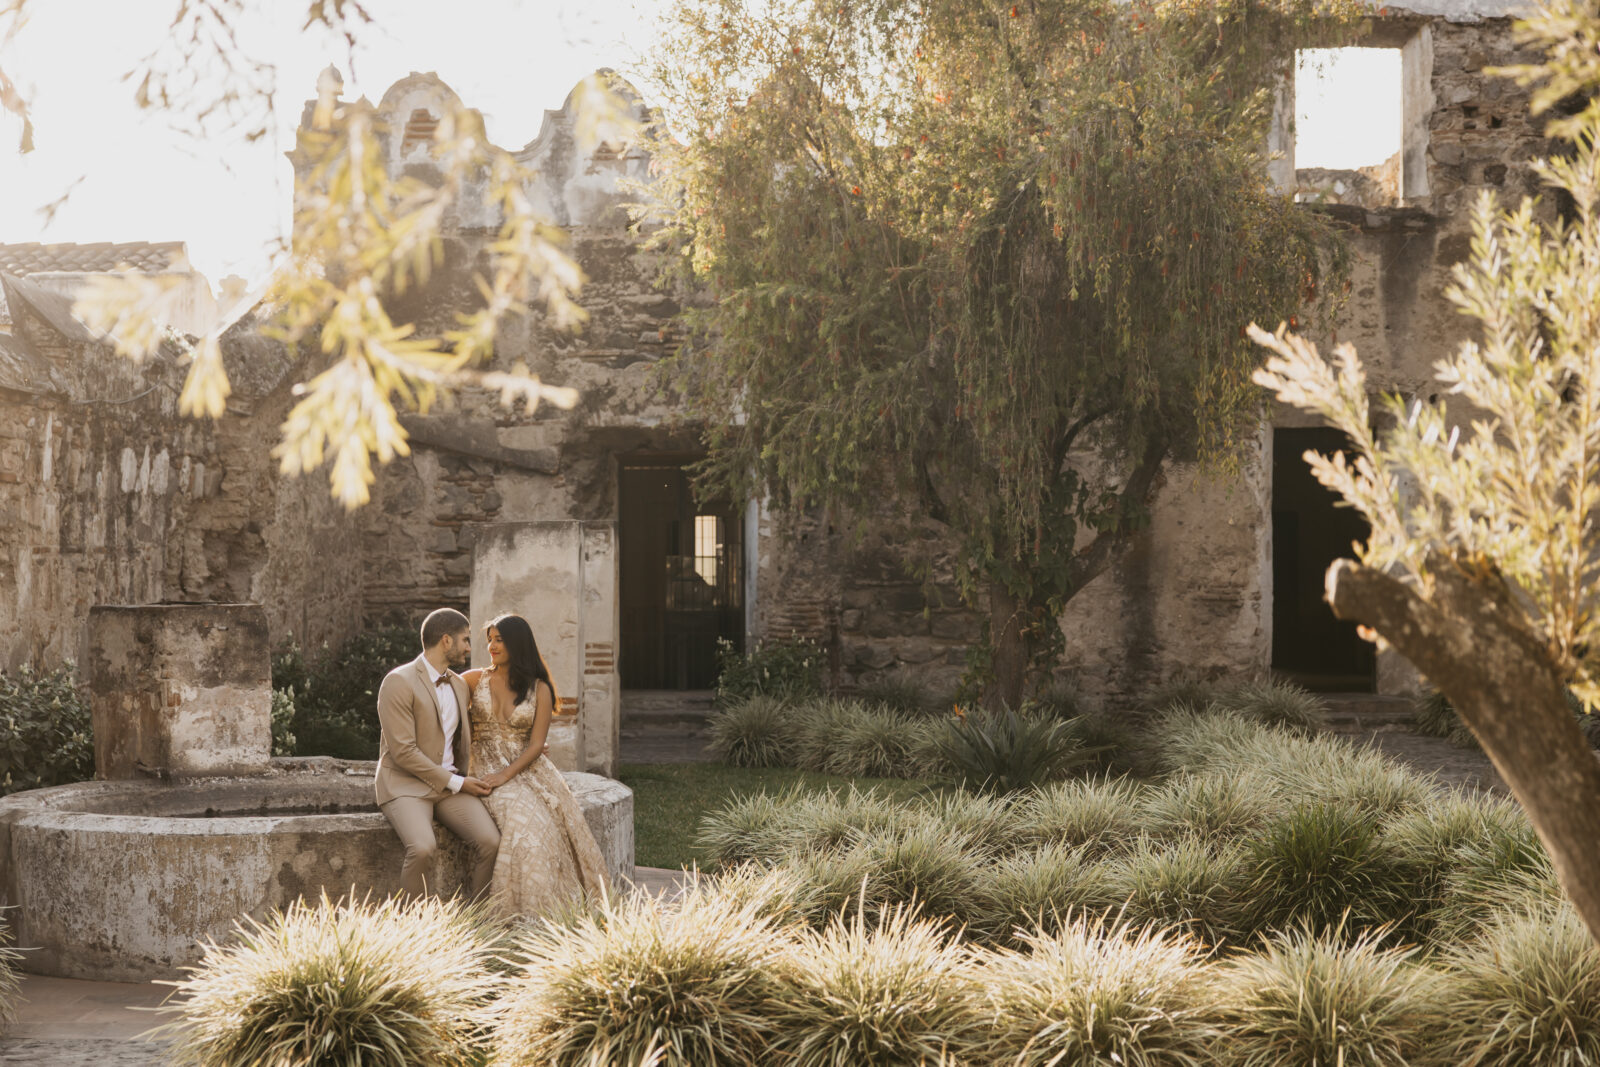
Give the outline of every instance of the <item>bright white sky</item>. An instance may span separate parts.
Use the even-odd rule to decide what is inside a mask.
[[[1401,147],[1401,54],[1398,49],[1366,48],[1300,50],[1296,73],[1296,166],[1350,169],[1386,162]]]
[[[320,32],[298,32],[307,0],[253,0],[241,35],[248,53],[275,65],[278,91],[276,135],[253,144],[222,140],[197,142],[168,129],[168,116],[135,108],[132,85],[120,79],[163,41],[177,0],[29,0],[29,21],[5,53],[6,68],[33,103],[37,149],[25,157],[16,153],[17,124],[0,112],[0,243],[32,241],[186,241],[195,266],[215,284],[230,273],[255,281],[268,264],[271,243],[286,233],[293,175],[284,156],[320,69],[334,62],[346,76],[345,96],[377,100],[392,83],[412,71],[433,71],[485,116],[491,139],[505,147],[518,148],[535,138],[545,109],[557,108],[581,77],[602,65],[628,72],[651,39],[651,29],[666,0],[364,0],[377,21],[360,35],[352,79],[345,44]],[[1375,104],[1339,90],[1336,108],[1354,120],[1352,126],[1321,134],[1315,114],[1300,117],[1299,166],[1317,166],[1314,141],[1370,137]],[[1398,147],[1398,53],[1387,53],[1396,63],[1388,109],[1394,114],[1394,144],[1360,163],[1382,161]],[[1381,93],[1381,79],[1360,70],[1342,84]],[[37,209],[72,191],[48,227]],[[1300,88],[1301,109],[1316,90]]]

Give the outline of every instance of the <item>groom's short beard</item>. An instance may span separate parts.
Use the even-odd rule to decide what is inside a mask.
[[[471,660],[471,650],[470,645],[463,642],[453,646],[447,657],[447,664],[453,670],[458,670],[469,665]]]

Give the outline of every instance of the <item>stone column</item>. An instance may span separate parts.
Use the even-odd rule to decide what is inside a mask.
[[[97,778],[124,779],[151,775],[189,777],[255,773],[267,769],[271,747],[270,643],[264,610],[255,604],[160,604],[131,606],[98,605],[90,609],[88,629],[89,678]]]
[[[487,653],[478,635],[489,620],[502,613],[515,613],[528,619],[557,689],[559,701],[549,735],[550,757],[563,771],[588,771],[610,775],[615,774],[619,717],[619,685],[615,665],[618,624],[615,523],[608,522],[551,521],[484,525],[475,540],[471,601],[475,666],[487,666]]]

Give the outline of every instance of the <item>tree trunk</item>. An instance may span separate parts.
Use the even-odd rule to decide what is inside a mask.
[[[1327,574],[1327,597],[1337,617],[1370,625],[1440,688],[1478,740],[1526,812],[1550,856],[1560,882],[1596,941],[1600,943],[1600,764],[1578,728],[1566,704],[1563,673],[1499,576],[1487,568],[1467,569],[1447,556],[1428,561],[1435,583],[1432,599],[1425,600],[1411,587],[1383,573],[1346,560],[1336,561]]]
[[[1001,707],[1020,708],[1027,672],[1032,663],[1033,649],[1026,633],[1028,607],[1022,600],[1011,593],[1001,581],[991,580],[988,588],[990,625],[991,677],[984,691],[983,700],[986,707],[997,710]]]

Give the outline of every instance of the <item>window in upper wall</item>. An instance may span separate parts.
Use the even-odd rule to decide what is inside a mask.
[[[1315,203],[1357,205],[1370,208],[1397,205],[1406,194],[1404,134],[1405,122],[1403,56],[1401,48],[1350,47],[1330,49],[1303,49],[1296,52],[1294,154],[1296,201]]]

